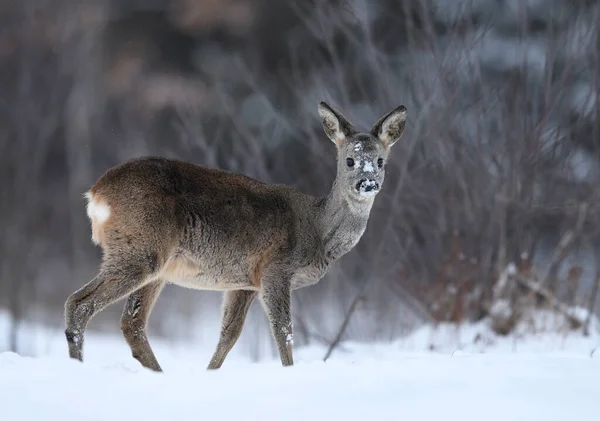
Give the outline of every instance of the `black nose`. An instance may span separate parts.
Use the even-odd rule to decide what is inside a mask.
[[[379,188],[379,184],[373,180],[361,179],[356,185],[355,187],[357,191],[362,191],[366,192],[377,191]]]

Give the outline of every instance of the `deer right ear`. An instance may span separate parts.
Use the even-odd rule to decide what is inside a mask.
[[[407,110],[405,106],[401,105],[379,119],[373,126],[371,133],[373,136],[378,137],[383,144],[388,148],[392,146],[403,134],[405,126],[407,114]]]
[[[352,124],[338,111],[334,109],[321,100],[318,107],[318,113],[322,120],[322,125],[325,132],[329,139],[334,142],[339,147],[345,139],[356,132]]]

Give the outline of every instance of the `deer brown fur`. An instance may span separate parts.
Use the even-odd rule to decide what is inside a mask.
[[[103,249],[101,268],[95,278],[69,296],[65,304],[66,337],[71,358],[83,361],[84,330],[92,317],[111,303],[127,297],[121,321],[121,328],[134,357],[146,368],[162,371],[146,337],[147,320],[157,298],[166,282],[189,288],[224,291],[221,332],[217,347],[208,368],[219,369],[238,338],[251,303],[257,295],[270,322],[271,330],[284,366],[293,365],[290,301],[292,291],[318,282],[338,259],[353,248],[365,230],[374,198],[382,186],[389,149],[403,134],[407,108],[400,106],[378,120],[369,133],[359,133],[340,112],[321,101],[318,109],[325,134],[336,144],[338,160],[337,176],[327,197],[316,198],[284,185],[266,184],[245,176],[177,160],[154,157],[133,159],[108,170],[87,192],[88,204],[87,211],[92,227],[92,240]]]

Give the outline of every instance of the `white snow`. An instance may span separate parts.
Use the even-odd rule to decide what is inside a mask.
[[[363,171],[368,172],[374,172],[374,168],[371,161],[365,159],[363,167]]]
[[[376,185],[377,183],[373,180],[366,180],[363,184],[365,187],[372,186]]]
[[[533,338],[491,337],[484,323],[459,329],[451,326],[425,327],[404,339],[387,344],[374,345],[343,343],[326,362],[321,361],[326,350],[322,347],[294,348],[295,366],[282,368],[277,358],[256,363],[238,355],[227,359],[219,371],[206,371],[214,343],[200,345],[191,343],[170,344],[149,338],[165,373],[154,373],[144,369],[131,357],[129,349],[120,335],[87,334],[83,364],[68,359],[66,343],[60,330],[45,333],[46,347],[39,347],[39,357],[23,357],[10,352],[0,353],[0,419],[25,421],[124,420],[143,419],[147,421],[173,419],[180,421],[201,419],[288,420],[374,420],[400,419],[424,421],[446,419],[465,421],[497,421],[591,419],[597,417],[600,392],[600,352],[593,353],[600,343],[597,331],[587,339],[579,333],[571,335],[540,335]]]
[[[536,420],[593,419],[598,410],[600,360],[584,356],[510,355],[499,356],[458,354],[451,355],[399,354],[382,358],[365,355],[361,359],[327,362],[299,361],[296,366],[284,369],[276,364],[231,364],[215,372],[208,372],[199,367],[171,367],[169,372],[158,374],[117,366],[83,365],[59,359],[28,359],[7,353],[0,355],[0,390],[3,420],[128,420],[134,419],[155,420],[175,419],[180,420],[214,419],[285,420],[333,419],[354,420],[385,419],[432,420],[447,419],[499,421]]]
[[[489,313],[493,315],[502,319],[506,319],[510,318],[512,314],[512,311],[509,300],[497,300],[492,304]]]
[[[293,345],[293,332],[292,334],[293,329],[293,327],[291,332],[287,327],[283,327],[282,330],[285,335],[286,333],[286,343],[292,345]]]

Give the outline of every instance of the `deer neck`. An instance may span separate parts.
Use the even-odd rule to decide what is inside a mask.
[[[319,214],[317,218],[326,260],[332,262],[340,258],[354,247],[360,239],[366,228],[371,208],[373,203],[373,199],[362,201],[349,197],[342,189],[336,179],[333,185],[331,191],[327,197],[323,200],[319,209]]]

